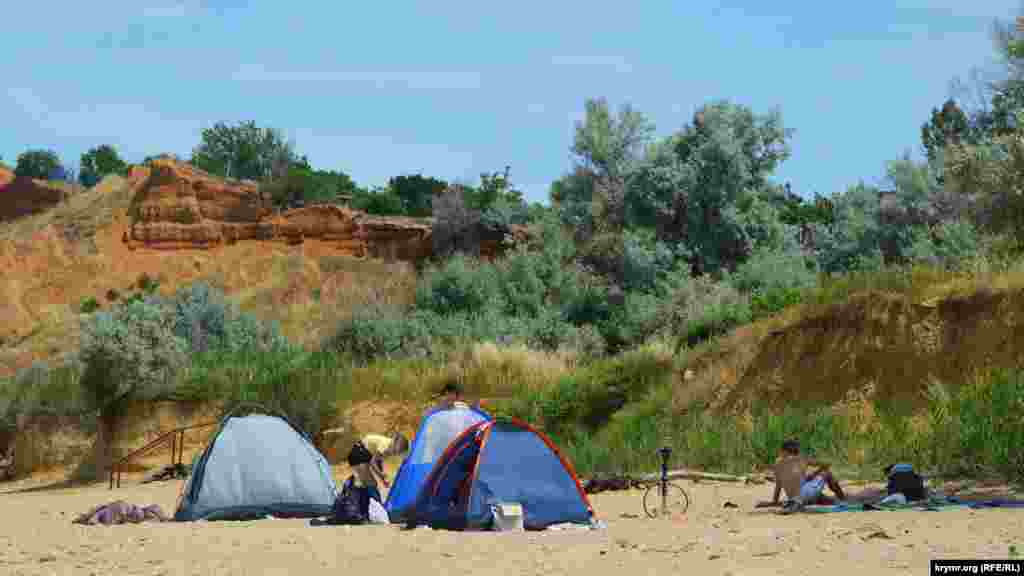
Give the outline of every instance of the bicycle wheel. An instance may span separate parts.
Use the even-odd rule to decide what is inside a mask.
[[[643,496],[643,504],[645,512],[652,519],[661,516],[685,514],[689,506],[689,497],[685,490],[679,485],[669,482],[665,486],[667,492],[665,496],[665,507],[662,509],[662,492],[660,484],[648,487]]]

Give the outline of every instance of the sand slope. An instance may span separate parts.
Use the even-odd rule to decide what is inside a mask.
[[[607,530],[510,534],[445,532],[422,529],[406,532],[395,526],[313,527],[303,520],[268,520],[240,523],[149,524],[107,527],[71,525],[71,518],[93,506],[118,498],[137,504],[156,503],[172,512],[182,483],[175,481],[148,485],[129,484],[112,492],[105,486],[13,493],[18,485],[5,485],[0,493],[0,574],[284,575],[289,574],[461,574],[479,576],[503,574],[587,574],[591,576],[657,574],[819,574],[824,567],[831,576],[846,574],[926,574],[929,558],[1007,557],[1009,545],[1024,546],[1024,510],[953,510],[937,512],[869,512],[783,516],[751,510],[756,501],[770,497],[770,487],[684,483],[694,501],[684,521],[655,521],[632,516],[642,514],[639,492],[594,495],[593,502],[608,526]],[[727,500],[739,505],[738,509],[722,508]]]

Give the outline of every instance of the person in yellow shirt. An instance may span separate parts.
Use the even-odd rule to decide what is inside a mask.
[[[378,484],[382,484],[386,489],[391,486],[383,467],[383,460],[388,457],[405,453],[409,448],[409,442],[403,435],[397,433],[390,437],[377,434],[368,434],[361,438],[359,442],[369,453],[370,461],[352,465],[352,471],[356,481],[356,485],[367,489],[369,496],[383,503]]]

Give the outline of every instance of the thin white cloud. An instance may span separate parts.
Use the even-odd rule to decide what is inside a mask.
[[[481,77],[479,73],[459,71],[368,71],[324,70],[270,70],[258,64],[243,64],[232,76],[232,80],[238,82],[269,83],[347,83],[370,84],[380,87],[398,85],[415,90],[475,90],[481,87]]]

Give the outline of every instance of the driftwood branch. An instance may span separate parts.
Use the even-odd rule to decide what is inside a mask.
[[[713,473],[708,473],[684,469],[669,471],[667,475],[670,480],[687,479],[695,481],[724,482],[750,483],[759,484],[767,482],[773,479],[769,476],[755,474],[740,476],[727,474]],[[661,477],[660,473],[641,475],[637,478],[644,482],[657,482]]]
[[[615,491],[633,489],[656,485],[661,477],[660,473],[633,476],[626,474],[611,475],[607,476],[600,475],[583,482],[584,489],[589,495],[607,491]],[[674,470],[667,473],[668,480],[688,479],[697,482],[731,482],[749,484],[761,484],[772,481],[771,475],[755,474],[744,476],[739,476],[727,474],[709,473],[690,470]]]

